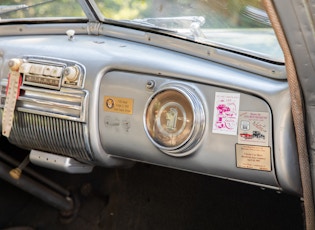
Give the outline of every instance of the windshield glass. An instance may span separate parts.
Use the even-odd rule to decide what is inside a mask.
[[[266,60],[283,63],[284,60],[282,52],[263,6],[262,0],[142,0],[95,0],[96,1],[85,5],[98,7],[97,12],[101,12],[100,19],[109,23],[122,24],[125,26],[141,29],[148,29],[152,32],[156,31],[160,33],[165,33],[201,44],[209,45],[231,50],[262,58]],[[21,21],[36,22],[52,20],[63,21],[77,19],[87,19],[86,15],[80,5],[78,0],[0,0],[0,24],[15,21]]]
[[[39,20],[45,20],[57,18],[80,18],[85,17],[84,12],[76,0],[0,0],[0,23],[3,22],[21,20],[29,19],[33,18],[34,21]]]
[[[284,58],[267,15],[265,11],[261,0],[156,0],[97,0],[95,1],[105,19],[112,19],[125,24],[128,23],[135,26],[145,27],[162,32],[170,32],[195,42],[211,45],[220,46],[263,58],[273,61],[280,62],[284,62]]]

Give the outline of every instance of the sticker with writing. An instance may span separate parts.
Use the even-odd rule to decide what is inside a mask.
[[[271,152],[270,147],[261,146],[245,145],[236,144],[236,157],[237,165],[235,165],[239,168],[251,169],[265,171],[271,171]]]
[[[232,93],[216,92],[215,97],[214,111],[212,132],[214,133],[232,135],[237,135],[238,122],[238,118],[240,98],[240,94],[236,93]]]
[[[111,112],[126,114],[133,114],[133,99],[127,98],[116,97],[108,96],[104,96],[104,103],[103,105],[104,111]]]
[[[239,116],[238,140],[238,143],[241,144],[255,145],[264,146],[268,146],[269,132],[269,113],[267,112],[258,112],[244,111],[240,111]]]

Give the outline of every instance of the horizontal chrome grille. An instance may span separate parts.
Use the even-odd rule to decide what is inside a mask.
[[[70,89],[62,91],[58,91],[25,86],[21,86],[21,93],[16,103],[16,110],[18,111],[32,113],[40,115],[45,115],[58,118],[82,122],[85,122],[86,118],[85,115],[85,111],[88,96],[86,92],[82,90]],[[4,79],[1,81],[0,108],[3,108],[5,103],[6,93],[7,79]]]
[[[13,125],[9,139],[10,142],[22,148],[40,150],[67,156],[77,159],[88,160],[93,160],[88,139],[86,124],[85,108],[86,108],[87,93],[82,90],[71,89],[65,92],[44,89],[33,87],[21,86],[21,94],[18,99],[16,105],[16,110],[14,114],[14,120]],[[0,108],[3,108],[5,104],[7,79],[3,79],[1,82]],[[1,116],[2,118],[3,109],[1,109]]]
[[[14,115],[14,121],[9,140],[12,143],[26,149],[35,149],[67,156],[77,159],[88,160],[94,160],[90,150],[87,136],[87,132],[85,124],[81,122],[72,121],[58,118],[16,111]],[[3,110],[1,110],[1,115],[2,117]]]

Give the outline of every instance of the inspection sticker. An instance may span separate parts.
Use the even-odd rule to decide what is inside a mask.
[[[127,98],[116,97],[108,96],[104,96],[104,106],[103,104],[104,111],[111,112],[121,113],[126,114],[133,114],[133,99]]]
[[[244,111],[240,111],[239,114],[239,118],[238,139],[238,143],[241,144],[255,145],[264,146],[268,146],[269,132],[269,113],[267,112],[258,112]]]
[[[236,155],[237,167],[240,168],[252,169],[256,170],[267,171],[271,171],[271,152],[270,147],[261,146],[245,145],[236,144]]]
[[[236,93],[232,93],[216,92],[215,97],[214,111],[212,132],[215,133],[231,135],[237,135],[238,119],[239,108],[240,98],[240,94]]]

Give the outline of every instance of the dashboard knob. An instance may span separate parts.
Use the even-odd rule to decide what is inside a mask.
[[[66,81],[70,82],[74,82],[78,79],[79,73],[80,72],[78,68],[79,67],[73,66],[69,66],[71,67],[67,67],[64,71],[64,76],[66,79]]]
[[[13,58],[15,59],[11,59],[8,64],[11,71],[18,71],[19,69],[19,68],[23,62],[23,60],[21,59],[17,59]]]
[[[75,31],[75,30],[70,29],[66,31],[67,37],[68,35],[68,40],[71,41],[74,39]]]

